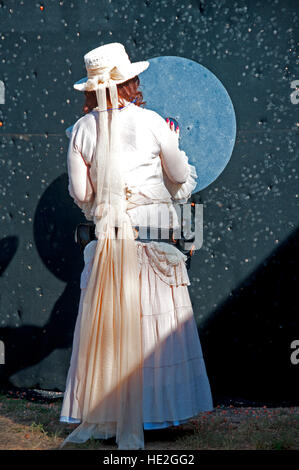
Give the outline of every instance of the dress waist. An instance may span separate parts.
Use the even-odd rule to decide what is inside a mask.
[[[135,233],[135,240],[143,242],[157,241],[161,241],[168,242],[172,244],[176,244],[175,234],[176,236],[177,232],[171,228],[167,229],[159,227],[147,226],[132,226]],[[96,240],[95,231],[95,226],[93,223],[90,227],[90,240]],[[118,228],[119,227],[115,227],[115,233],[117,236]]]
[[[175,231],[171,228],[167,228],[167,229],[159,227],[147,226],[136,226],[132,228],[134,229],[136,235],[135,240],[143,242],[149,242],[154,240],[158,241],[162,241],[174,244],[176,244]]]
[[[134,188],[126,186],[127,211],[141,205],[156,204],[172,204],[172,199],[170,194],[162,182],[154,185],[144,186],[141,190],[139,187],[137,191],[134,191]]]

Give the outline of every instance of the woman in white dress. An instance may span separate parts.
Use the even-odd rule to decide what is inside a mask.
[[[80,370],[78,361],[84,353],[82,335],[87,320],[82,318],[83,303],[93,267],[98,239],[94,239],[87,244],[84,250],[84,267],[80,281],[81,293],[78,315],[75,327],[72,353],[61,412],[60,421],[81,424],[62,442],[83,442],[90,438],[108,438],[117,435],[118,448],[145,448],[140,429],[132,431],[134,427],[133,420],[142,422],[142,430],[163,428],[183,423],[200,412],[213,409],[211,391],[188,290],[190,283],[186,266],[186,256],[169,240],[161,238],[161,232],[140,232],[140,227],[176,229],[180,226],[174,205],[176,201],[187,201],[196,185],[196,168],[189,164],[185,152],[179,149],[178,140],[179,132],[171,122],[166,122],[157,112],[145,108],[137,74],[132,70],[133,78],[126,79],[130,74],[123,73],[123,79],[118,79],[118,136],[121,150],[119,163],[125,187],[126,212],[135,231],[134,241],[137,251],[137,270],[136,287],[138,284],[141,333],[141,371],[142,375],[141,404],[139,409],[137,393],[135,411],[125,401],[116,418],[103,417],[103,407],[106,411],[122,400],[118,394],[116,398],[111,398],[114,392],[103,395],[96,401],[104,385],[94,379],[95,369],[100,376],[102,367],[108,370],[105,381],[109,376],[109,366],[114,372],[114,363],[104,360],[106,356],[99,345],[95,356],[99,362],[94,362],[90,382],[94,398],[92,407],[90,403],[91,392],[79,393],[81,387],[84,367]],[[69,181],[69,192],[88,220],[94,220],[94,203],[97,186],[98,165],[96,161],[99,118],[101,112],[98,107],[96,92],[83,87],[87,79],[77,82],[77,88],[85,91],[85,115],[76,122],[72,129],[67,157]],[[103,61],[107,50],[110,59],[115,49],[120,56],[125,50],[118,42],[99,47],[91,52]],[[128,397],[137,382],[129,378],[126,392]],[[107,108],[106,115],[110,113],[113,106],[106,87]],[[139,62],[139,73],[147,67],[148,62]],[[104,343],[105,335],[98,335],[94,341]],[[102,278],[109,275],[108,271],[103,269]],[[100,318],[103,306],[97,311]],[[113,329],[118,328],[114,318]],[[111,422],[118,419],[118,426]],[[128,341],[127,348],[134,346]]]

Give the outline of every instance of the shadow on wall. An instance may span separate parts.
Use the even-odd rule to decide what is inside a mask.
[[[4,273],[17,251],[19,243],[18,237],[14,236],[8,236],[0,241],[0,252],[1,256],[0,261],[0,277]]]
[[[82,254],[74,239],[74,232],[78,223],[85,219],[80,209],[76,207],[66,191],[68,180],[67,174],[63,174],[52,183],[40,200],[35,212],[34,227],[34,240],[38,253],[32,252],[31,264],[35,264],[38,256],[53,275],[66,283],[63,292],[55,303],[49,316],[49,305],[43,304],[47,311],[43,324],[42,309],[39,302],[37,312],[36,300],[26,299],[26,312],[22,312],[21,325],[17,327],[0,327],[0,339],[5,343],[5,364],[0,366],[0,378],[1,386],[10,387],[16,386],[10,380],[11,375],[24,370],[23,376],[16,382],[21,382],[23,386],[38,386],[38,380],[31,371],[25,372],[25,368],[41,363],[48,355],[57,349],[65,349],[65,355],[61,355],[63,366],[53,362],[53,369],[42,365],[38,373],[43,377],[51,375],[50,382],[57,382],[57,389],[64,386],[65,380],[63,373],[67,371],[70,355],[76,318],[77,317],[80,292],[79,280],[84,263]],[[17,237],[8,237],[1,242],[0,263],[2,274],[15,255],[17,247]],[[47,282],[46,278],[40,280],[41,285]]]
[[[260,267],[232,292],[232,296],[224,302],[202,326],[201,340],[211,385],[219,397],[240,398],[278,404],[289,403],[299,406],[297,385],[299,366],[291,363],[290,357],[293,350],[290,346],[293,340],[299,340],[298,303],[299,228],[268,257]]]

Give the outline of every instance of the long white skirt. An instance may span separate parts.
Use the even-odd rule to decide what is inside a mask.
[[[138,258],[140,271],[142,319],[143,365],[143,417],[144,429],[155,429],[183,423],[200,412],[214,410],[211,391],[188,289],[190,282],[185,264],[186,256],[174,246],[164,242],[145,242],[135,241],[138,245]],[[97,241],[93,240],[84,248],[84,260],[85,264],[80,281],[81,293],[77,319],[75,327],[72,352],[60,417],[60,422],[81,423],[81,405],[76,398],[75,392],[78,384],[76,372],[77,363],[76,348],[80,334],[79,330],[83,301],[91,269]]]

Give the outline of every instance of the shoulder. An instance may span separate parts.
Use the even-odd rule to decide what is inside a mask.
[[[140,114],[149,124],[149,126],[153,131],[158,133],[158,134],[166,132],[170,129],[169,128],[164,118],[157,112],[153,110],[148,108],[144,108],[136,106],[136,108],[138,108]]]
[[[170,131],[168,124],[167,124],[165,119],[157,112],[151,109],[143,108],[141,109],[143,109],[145,118],[148,123],[149,126],[156,139],[159,143],[163,142],[169,135]]]
[[[145,118],[149,119],[152,122],[158,123],[162,121],[163,122],[164,120],[162,116],[155,111],[151,109],[147,108],[139,107],[140,106],[135,106],[139,111],[139,112],[143,114]]]
[[[78,119],[75,123],[72,130],[73,132],[78,130],[85,131],[85,129],[88,133],[92,128],[96,126],[96,117],[95,112],[89,112],[83,116]]]
[[[88,143],[91,145],[95,138],[96,134],[96,118],[95,113],[91,112],[83,116],[78,119],[75,123],[72,128],[71,135],[71,141],[74,146],[81,148]]]
[[[95,116],[92,115],[92,113],[88,113],[77,120],[73,126],[69,145],[70,153],[73,148],[81,153],[86,163],[90,163],[91,162],[95,146],[96,126]]]

